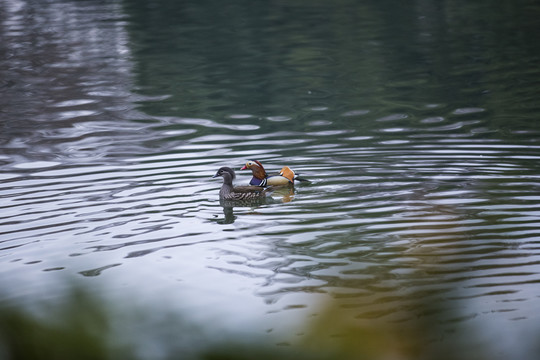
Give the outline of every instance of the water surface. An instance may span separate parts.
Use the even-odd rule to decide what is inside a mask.
[[[387,1],[289,2],[274,1],[264,3],[200,1],[194,3],[129,1],[48,1],[41,5],[25,1],[5,1],[1,7],[0,116],[0,260],[5,300],[59,299],[74,277],[91,291],[141,304],[149,313],[168,308],[222,331],[259,334],[278,344],[302,342],[302,331],[328,302],[353,321],[404,323],[435,315],[450,343],[456,329],[475,331],[471,343],[483,345],[491,358],[506,358],[509,353],[528,358],[534,345],[530,334],[538,334],[538,284],[540,280],[540,104],[537,100],[540,52],[537,44],[539,7],[532,1],[435,3],[423,1],[397,5]],[[221,207],[218,197],[220,181],[211,177],[221,165],[239,169],[248,159],[259,159],[271,172],[287,164],[312,181],[257,206]],[[238,171],[237,183],[247,184],[250,174]],[[438,304],[433,312],[425,304]]]

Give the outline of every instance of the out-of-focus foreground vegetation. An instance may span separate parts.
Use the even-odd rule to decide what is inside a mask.
[[[75,289],[61,302],[49,303],[31,307],[14,305],[3,301],[0,311],[0,358],[5,360],[20,359],[148,359],[311,359],[315,360],[342,359],[492,359],[493,351],[489,343],[478,341],[480,337],[468,330],[463,330],[457,321],[452,331],[440,319],[436,305],[425,304],[425,312],[434,316],[419,316],[416,321],[394,322],[385,320],[348,318],[344,311],[333,303],[325,305],[312,322],[305,325],[305,332],[291,343],[273,343],[267,339],[255,336],[248,338],[232,334],[211,335],[210,329],[193,323],[179,316],[165,313],[163,309],[153,309],[152,313],[144,312],[134,306],[124,304],[120,307],[98,299],[79,289]]]

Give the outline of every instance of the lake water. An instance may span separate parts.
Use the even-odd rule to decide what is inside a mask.
[[[398,3],[387,1],[273,1],[256,3],[245,1],[48,1],[6,0],[0,4],[0,264],[3,301],[27,302],[60,299],[74,281],[88,291],[153,312],[177,313],[220,332],[261,335],[272,343],[293,346],[326,306],[336,307],[336,315],[365,324],[407,323],[432,316],[437,318],[436,338],[450,343],[460,328],[473,335],[468,345],[480,347],[488,358],[535,358],[540,318],[540,46],[540,6],[534,1],[418,1]],[[271,173],[288,165],[312,182],[297,185],[293,193],[277,192],[269,202],[255,206],[221,207],[218,196],[221,180],[211,177],[221,165],[237,169],[237,184],[247,184],[251,174],[239,170],[248,159],[259,159]]]

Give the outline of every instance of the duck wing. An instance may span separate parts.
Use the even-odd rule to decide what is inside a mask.
[[[237,186],[232,190],[236,193],[255,194],[261,193],[265,192],[265,189],[259,186]]]
[[[279,186],[292,185],[293,183],[287,178],[283,176],[279,175],[274,175],[276,176],[271,176],[266,179],[267,181],[267,185],[274,186]]]

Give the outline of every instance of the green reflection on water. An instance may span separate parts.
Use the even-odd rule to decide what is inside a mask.
[[[492,127],[505,127],[510,116],[530,130],[531,124],[525,121],[538,106],[531,95],[538,76],[540,53],[536,44],[539,7],[534,1],[425,2],[345,1],[292,2],[278,1],[252,3],[244,1],[221,2],[213,1],[184,2],[162,1],[156,4],[133,0],[124,4],[131,21],[128,26],[134,51],[137,81],[141,93],[172,95],[166,101],[142,103],[141,110],[154,115],[225,119],[234,114],[249,114],[259,117],[286,115],[295,119],[284,124],[269,122],[263,124],[262,132],[274,129],[302,130],[313,115],[311,109],[323,107],[330,110],[324,115],[333,119],[335,128],[378,126],[371,121],[382,114],[411,111],[435,104],[450,112],[458,108],[489,108]],[[338,114],[357,109],[372,109],[365,121],[335,118]]]

